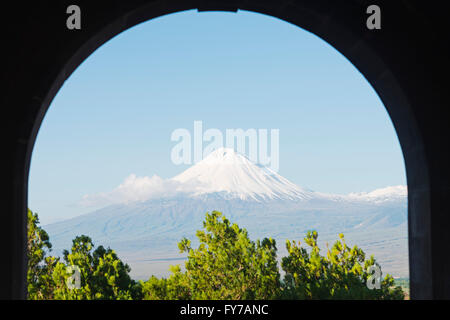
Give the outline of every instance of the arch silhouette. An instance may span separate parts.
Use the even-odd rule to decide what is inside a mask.
[[[2,243],[8,244],[5,254],[7,263],[1,266],[0,281],[0,298],[26,298],[26,217],[29,167],[34,142],[46,111],[55,95],[72,72],[95,50],[114,36],[140,23],[166,14],[195,9],[199,11],[230,11],[245,10],[272,16],[301,27],[323,39],[339,51],[360,71],[375,90],[384,104],[396,130],[404,157],[408,187],[408,225],[411,298],[450,298],[450,258],[444,254],[444,243],[450,243],[450,217],[444,214],[449,208],[444,197],[450,193],[449,172],[446,162],[449,158],[449,148],[435,141],[435,134],[445,134],[446,115],[443,111],[448,102],[443,84],[425,83],[419,79],[428,79],[444,73],[445,50],[434,53],[432,62],[427,47],[440,48],[436,30],[431,31],[433,13],[410,5],[382,1],[382,30],[369,30],[366,26],[367,1],[348,1],[339,3],[334,0],[303,1],[281,0],[211,0],[138,0],[130,2],[118,0],[113,3],[103,1],[79,1],[81,12],[81,30],[66,30],[65,25],[65,10],[71,3],[65,0],[51,6],[34,4],[29,18],[16,32],[23,37],[12,38],[10,45],[19,48],[11,53],[11,65],[6,66],[5,74],[11,77],[3,100],[8,107],[8,142],[6,149],[8,162],[6,180],[8,187],[6,206],[0,230]],[[418,18],[422,22],[412,27],[407,22]],[[424,102],[433,104],[433,111],[424,107]],[[413,42],[412,33],[421,41]],[[421,65],[422,61],[428,63],[428,67]],[[46,16],[44,21],[38,18]]]

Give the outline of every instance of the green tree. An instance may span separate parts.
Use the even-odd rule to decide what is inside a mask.
[[[282,258],[282,268],[286,273],[283,283],[281,298],[302,299],[404,299],[404,294],[400,286],[394,287],[394,279],[388,274],[382,279],[379,289],[368,289],[367,282],[369,277],[368,268],[374,266],[381,268],[372,256],[366,260],[364,251],[356,246],[350,248],[346,243],[342,233],[331,249],[328,248],[326,256],[321,256],[317,241],[318,235],[317,231],[309,231],[304,239],[305,243],[309,246],[309,252],[298,243],[287,241],[286,245],[289,255]]]
[[[53,279],[56,285],[54,296],[57,299],[72,299],[76,300],[83,299],[126,299],[141,298],[141,290],[139,284],[132,280],[128,274],[131,270],[129,266],[121,261],[113,250],[99,246],[94,251],[94,245],[88,236],[83,235],[75,238],[72,242],[72,247],[70,252],[66,250],[63,253],[65,263],[58,262],[53,273]],[[76,266],[80,274],[80,288],[69,288],[67,284],[74,271],[70,270],[69,266]]]
[[[183,298],[198,299],[270,299],[276,297],[280,286],[280,276],[278,270],[276,258],[276,245],[274,240],[270,239],[254,242],[249,239],[247,230],[239,228],[237,224],[232,224],[218,210],[206,214],[206,218],[203,224],[205,230],[199,230],[196,235],[200,243],[197,249],[191,248],[191,241],[185,238],[178,244],[181,253],[185,252],[188,254],[185,273],[181,273],[179,267],[168,280],[157,281],[153,278],[143,285],[145,297],[157,297],[166,294],[169,288],[182,288]]]
[[[39,219],[37,213],[33,213],[30,209],[27,213],[28,218],[27,229],[27,252],[28,260],[27,281],[28,299],[42,299],[51,298],[54,287],[52,279],[52,274],[59,259],[51,256],[47,256],[52,247],[47,232],[39,226]]]
[[[144,282],[141,281],[143,299],[148,300],[185,300],[192,299],[189,283],[189,279],[187,278],[187,274],[182,272],[179,266],[171,266],[170,270],[172,272],[171,276],[167,279],[163,278],[159,279],[153,276],[148,280]]]
[[[142,299],[142,286],[130,278],[129,273],[132,269],[121,261],[113,250],[99,246],[94,251],[94,245],[89,237],[84,235],[76,237],[72,242],[71,252],[64,250],[62,262],[58,257],[46,256],[52,247],[47,232],[39,226],[39,219],[37,214],[28,209],[28,241],[27,245],[28,263],[27,281],[28,285],[28,299]],[[81,283],[80,288],[70,288],[68,284],[75,275],[74,267],[79,271]]]

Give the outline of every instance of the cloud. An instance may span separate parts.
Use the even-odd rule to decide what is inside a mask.
[[[171,179],[164,179],[156,175],[150,176],[139,177],[134,174],[130,174],[118,187],[109,192],[102,192],[83,196],[79,204],[85,207],[92,207],[105,206],[113,204],[126,203],[140,201],[144,201],[155,198],[167,197],[182,194],[192,193],[199,186],[192,184],[181,183]]]

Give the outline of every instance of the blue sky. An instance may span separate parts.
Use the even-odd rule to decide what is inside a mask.
[[[179,127],[193,131],[193,120],[202,120],[204,129],[253,128],[280,129],[280,162],[279,173],[298,185],[322,192],[341,193],[369,191],[386,186],[406,184],[403,159],[397,137],[384,106],[371,86],[350,62],[332,47],[311,33],[273,17],[242,11],[237,13],[188,11],[157,18],[139,25],[117,36],[98,49],[70,76],[53,101],[40,129],[32,156],[29,185],[29,208],[38,212],[44,224],[88,212],[95,209],[79,205],[83,195],[110,191],[120,184],[131,174],[169,178],[185,170],[189,166],[173,164],[170,159],[170,151],[176,143],[170,140],[171,132]]]

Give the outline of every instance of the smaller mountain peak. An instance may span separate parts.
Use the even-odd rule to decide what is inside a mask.
[[[351,193],[344,197],[350,200],[368,201],[376,203],[395,201],[399,199],[402,200],[406,198],[408,193],[407,186],[403,185],[399,185],[395,186],[390,186],[382,188],[377,189],[370,192]]]

